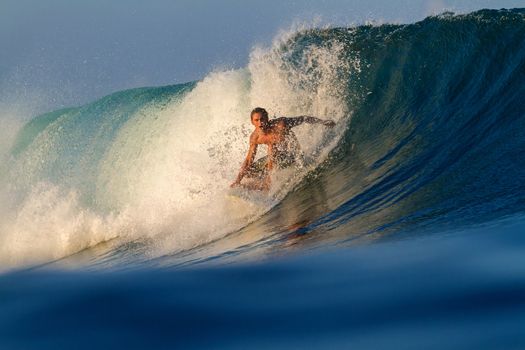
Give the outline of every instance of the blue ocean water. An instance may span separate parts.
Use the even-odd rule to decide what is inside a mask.
[[[305,30],[285,35],[268,48],[255,49],[245,69],[211,73],[201,81],[165,87],[141,88],[119,92],[84,106],[57,111],[34,118],[21,129],[0,167],[0,233],[0,261],[6,271],[0,280],[0,343],[7,348],[175,347],[250,348],[432,348],[525,349],[524,211],[525,207],[525,10],[484,10],[465,15],[443,14],[412,24]],[[297,134],[309,163],[294,173],[277,173],[267,202],[233,201],[225,195],[246,151],[249,110],[260,104],[276,115],[313,115],[337,120],[336,128],[328,130],[310,125],[298,127]]]

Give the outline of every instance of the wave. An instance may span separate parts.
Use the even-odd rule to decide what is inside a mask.
[[[354,99],[348,101],[354,116],[342,141],[334,152],[332,161],[319,172],[319,182],[337,182],[339,186],[322,186],[328,199],[341,198],[311,226],[346,231],[358,221],[374,219],[365,232],[370,233],[393,228],[397,230],[420,225],[430,226],[437,223],[451,225],[484,221],[523,211],[524,187],[522,181],[525,169],[519,160],[525,149],[523,134],[525,107],[520,102],[525,94],[524,10],[483,11],[465,15],[442,14],[412,25],[346,28],[328,30],[301,37],[301,41],[321,40],[327,35],[347,44],[345,50],[351,59],[358,53],[361,66],[365,67],[357,79],[349,83]]]
[[[413,24],[301,30],[276,39],[270,48],[254,48],[247,68],[211,73],[201,81],[165,87],[136,89],[119,92],[84,106],[62,110],[36,117],[21,130],[10,150],[10,159],[0,168],[2,213],[0,262],[11,265],[50,261],[90,248],[87,259],[110,264],[144,261],[156,264],[175,264],[272,254],[276,251],[381,238],[392,234],[477,224],[524,211],[525,196],[523,156],[525,149],[525,107],[520,102],[525,94],[525,10],[484,10],[464,15],[442,14]],[[297,127],[297,136],[312,164],[295,174],[281,174],[264,206],[241,206],[230,203],[224,195],[246,153],[250,110],[255,106],[265,106],[273,115],[312,115],[337,120],[338,126],[331,131],[311,126]]]

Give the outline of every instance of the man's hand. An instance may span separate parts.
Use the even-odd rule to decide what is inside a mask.
[[[231,188],[235,187],[240,186],[240,181],[237,181],[237,180],[233,182],[230,186]]]
[[[325,126],[330,127],[330,128],[334,127],[336,123],[332,120],[326,120],[321,123]]]

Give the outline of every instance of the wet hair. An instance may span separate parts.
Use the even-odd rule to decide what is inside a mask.
[[[269,119],[268,114],[268,113],[264,108],[260,107],[256,107],[251,111],[250,118],[252,118],[254,114],[259,113],[261,113],[262,117],[267,120]]]

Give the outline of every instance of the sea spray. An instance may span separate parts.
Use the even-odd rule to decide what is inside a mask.
[[[38,117],[21,131],[13,149],[7,184],[1,189],[15,199],[10,211],[4,213],[1,258],[3,262],[12,263],[44,262],[60,258],[108,240],[135,241],[148,241],[147,258],[193,248],[218,239],[245,226],[272,208],[311,170],[321,163],[343,134],[345,127],[327,132],[324,126],[300,126],[296,132],[305,152],[310,158],[309,167],[281,178],[276,178],[266,206],[231,206],[226,193],[246,153],[252,127],[249,123],[249,111],[257,105],[266,107],[272,115],[310,115],[342,121],[349,115],[345,99],[345,84],[349,75],[348,63],[341,60],[343,47],[334,40],[309,45],[290,63],[282,46],[293,48],[294,39],[278,40],[269,48],[253,50],[248,68],[236,70],[212,72],[200,82],[159,88],[142,88],[119,92],[84,106]]]

